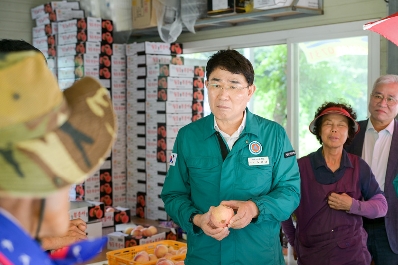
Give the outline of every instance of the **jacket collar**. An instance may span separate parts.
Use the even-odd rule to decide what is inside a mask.
[[[242,132],[241,135],[246,134],[252,134],[256,136],[260,135],[259,128],[258,117],[249,111],[249,110],[246,106],[246,123],[245,127]],[[205,126],[206,130],[204,132],[204,139],[206,139],[210,137],[217,132],[214,128],[214,114],[212,113],[203,119],[205,119]]]

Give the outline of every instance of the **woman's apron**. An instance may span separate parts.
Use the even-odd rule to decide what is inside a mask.
[[[299,164],[301,179],[301,199],[300,204],[295,213],[297,217],[297,226],[295,244],[296,249],[299,259],[298,264],[305,265],[309,265],[320,264],[325,265],[329,264],[334,265],[370,265],[371,258],[366,246],[367,235],[362,226],[362,217],[357,215],[353,215],[344,211],[331,209],[327,203],[329,195],[333,192],[341,194],[345,193],[358,200],[362,198],[359,177],[359,168],[358,157],[347,154],[354,168],[346,168],[344,176],[340,180],[335,183],[327,185],[321,184],[317,182],[312,168],[309,155],[299,160]]]

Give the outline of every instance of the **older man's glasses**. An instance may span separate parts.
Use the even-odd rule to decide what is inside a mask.
[[[236,93],[237,93],[249,87],[249,85],[247,86],[237,85],[223,86],[219,84],[215,83],[213,83],[208,85],[208,88],[213,91],[218,91],[225,90],[229,92]]]
[[[393,97],[389,96],[385,97],[381,94],[377,93],[372,93],[371,96],[371,98],[374,102],[379,103],[383,102],[385,98],[387,106],[392,106],[396,105],[398,101]]]

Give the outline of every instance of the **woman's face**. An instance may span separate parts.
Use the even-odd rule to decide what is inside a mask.
[[[348,118],[342,115],[338,114],[327,114],[322,117],[322,121],[320,135],[323,143],[323,147],[331,149],[340,148],[342,149],[344,144],[348,137],[348,129],[349,127]]]

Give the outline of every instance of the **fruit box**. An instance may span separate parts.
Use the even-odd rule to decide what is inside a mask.
[[[107,248],[111,250],[114,250],[124,248],[128,246],[142,245],[150,243],[158,242],[163,240],[166,239],[166,234],[165,232],[161,232],[149,237],[145,237],[138,239],[134,237],[131,235],[126,234],[122,232],[114,232],[108,234],[108,239]]]
[[[105,227],[113,226],[117,224],[125,223],[129,223],[130,221],[130,210],[131,209],[118,206],[114,207],[107,206],[104,216],[102,219],[102,226]]]
[[[161,241],[155,242],[133,247],[121,249],[107,252],[106,254],[108,262],[108,265],[156,265],[157,260],[146,262],[134,262],[133,259],[136,254],[141,251],[145,251],[149,254],[154,254],[154,251],[157,245],[162,244],[173,247],[176,249],[183,247],[187,247],[186,243],[170,240],[163,240]],[[174,261],[181,261],[185,260],[186,254],[178,254],[180,255],[175,255],[169,258]]]
[[[103,218],[104,212],[104,205],[102,202],[86,201],[71,201],[70,204],[70,211],[69,209],[70,220],[76,219],[79,218],[86,222],[97,220],[101,220]]]

